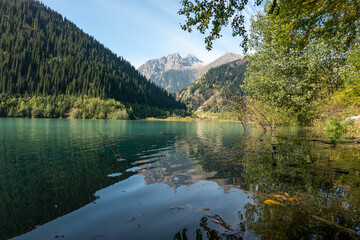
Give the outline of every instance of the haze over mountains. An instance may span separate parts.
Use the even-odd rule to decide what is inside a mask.
[[[138,71],[142,74],[152,82],[162,87],[171,92],[175,92],[190,85],[194,82],[211,68],[215,67],[243,58],[241,55],[233,53],[227,53],[210,63],[209,64],[205,64],[195,56],[191,54],[189,54],[183,58],[177,53],[173,54],[170,54],[161,58],[149,60],[138,68]]]

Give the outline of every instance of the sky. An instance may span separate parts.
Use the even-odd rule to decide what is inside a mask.
[[[185,22],[185,17],[177,14],[181,7],[180,0],[41,0],[39,1],[61,14],[69,20],[76,24],[82,30],[96,39],[106,47],[110,49],[119,56],[122,56],[137,68],[148,60],[162,57],[169,54],[178,53],[184,58],[188,53],[193,54],[205,63],[209,63],[227,52],[242,54],[242,50],[239,46],[241,39],[232,37],[230,28],[228,28],[222,33],[223,37],[215,41],[213,45],[213,50],[209,51],[206,50],[204,41],[205,35],[195,31],[191,33],[184,31],[180,28],[180,24]],[[249,30],[249,20],[251,15],[256,13],[259,8],[254,6],[254,0],[250,0],[248,5],[243,13],[246,19],[247,27]]]

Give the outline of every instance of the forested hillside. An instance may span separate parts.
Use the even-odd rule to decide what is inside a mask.
[[[194,83],[188,87],[179,91],[177,95],[178,99],[185,103],[190,110],[202,110],[206,111],[210,110],[216,112],[227,109],[223,106],[227,104],[227,99],[233,95],[238,95],[242,93],[241,86],[243,84],[244,76],[246,69],[246,61],[243,57],[243,59],[222,65],[211,69]]]
[[[82,31],[76,25],[37,1],[29,0],[0,0],[0,94],[15,96],[29,96],[66,95],[94,97],[102,99],[112,98],[123,103],[142,104],[162,108],[185,108],[178,102],[164,90],[151,83],[144,77],[128,62],[115,54],[93,38]]]

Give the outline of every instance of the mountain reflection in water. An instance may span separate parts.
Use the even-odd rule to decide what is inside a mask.
[[[358,145],[349,142],[334,146],[312,135],[308,130],[299,128],[280,128],[274,133],[262,133],[254,128],[244,132],[239,123],[182,122],[116,121],[96,121],[28,120],[0,119],[4,134],[0,138],[5,152],[2,156],[0,182],[0,201],[3,208],[0,213],[1,225],[0,238],[5,239],[33,230],[15,239],[193,239],[312,239],[320,238],[355,239],[360,237],[360,150]]]

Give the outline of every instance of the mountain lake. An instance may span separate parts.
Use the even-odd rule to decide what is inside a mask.
[[[132,121],[44,119],[20,119],[0,118],[0,239],[220,239],[360,239],[360,145],[349,139],[333,142],[326,138],[313,134],[310,128],[280,127],[274,132],[251,128],[244,129],[240,123],[210,122]]]

